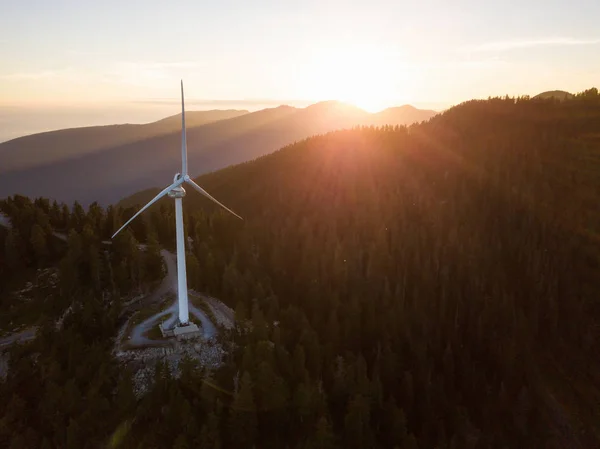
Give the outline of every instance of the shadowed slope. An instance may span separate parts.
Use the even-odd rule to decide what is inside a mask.
[[[67,202],[78,201],[86,204],[97,201],[103,204],[114,202],[127,195],[141,189],[170,182],[179,165],[177,157],[180,145],[179,117],[175,116],[152,124],[159,130],[172,130],[150,138],[142,137],[137,133],[144,125],[122,125],[113,129],[123,130],[133,141],[104,133],[104,127],[93,128],[101,137],[91,138],[87,152],[83,154],[70,147],[63,151],[61,145],[83,132],[76,129],[50,133],[55,140],[52,147],[56,154],[62,154],[62,159],[57,161],[50,156],[36,159],[36,155],[45,147],[44,134],[17,139],[0,146],[0,154],[19,162],[3,168],[0,179],[0,197],[16,193],[34,197],[42,195]],[[372,123],[372,116],[362,110],[336,102],[322,102],[304,109],[281,106],[189,128],[187,136],[190,174],[194,176],[255,158],[274,151],[290,143],[317,134],[337,129]],[[388,120],[391,124],[412,123],[410,116],[403,113],[398,120],[390,114]],[[28,139],[32,142],[21,158],[19,143]]]
[[[0,166],[0,173],[4,173],[57,162],[74,157],[80,157],[101,150],[126,144],[131,142],[140,141],[175,132],[181,128],[181,115],[179,114],[155,122],[144,124],[126,124],[73,128],[35,134],[14,139],[0,144],[0,158],[3,162]],[[191,111],[187,113],[186,119],[189,128],[200,126],[205,124],[246,114],[249,111],[237,110],[215,110],[211,111]]]
[[[258,159],[202,176],[197,182],[245,218],[242,223],[228,217],[192,191],[185,198],[187,224],[199,270],[189,281],[252,316],[267,329],[241,341],[237,369],[260,350],[262,339],[273,338],[277,353],[296,354],[301,347],[300,365],[325,392],[324,406],[348,447],[402,447],[394,430],[415,435],[419,447],[459,447],[596,448],[600,442],[600,368],[597,357],[600,346],[600,210],[600,96],[564,102],[500,99],[467,102],[413,128],[353,129],[310,138]],[[356,445],[354,427],[348,418],[359,395],[371,414]],[[172,205],[168,200],[151,211],[148,221],[158,232],[168,234]],[[262,447],[279,431],[288,443],[304,436],[294,428],[271,426],[255,444]],[[273,357],[272,367],[291,385],[300,382],[290,364]],[[403,410],[399,426],[390,424],[382,400]],[[152,196],[148,192],[135,198],[143,204]]]

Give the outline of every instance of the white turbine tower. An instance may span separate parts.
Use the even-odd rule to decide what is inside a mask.
[[[182,200],[186,193],[182,186],[183,183],[187,183],[199,192],[238,218],[243,219],[213,197],[191,179],[187,170],[187,157],[186,134],[183,83],[181,80],[182,122],[182,172],[176,174],[173,183],[164,189],[157,195],[122,226],[112,237],[113,238],[123,229],[139,215],[162,197],[167,195],[175,200],[176,228],[177,261],[178,285],[179,326],[187,326],[189,322],[188,299],[186,272],[185,247],[184,225],[183,221]]]

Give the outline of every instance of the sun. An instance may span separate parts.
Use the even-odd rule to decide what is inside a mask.
[[[344,91],[345,92],[336,96],[343,102],[351,104],[368,112],[374,113],[395,105],[394,103],[385,91],[377,87],[373,88],[367,88],[363,85],[356,83],[350,83]]]
[[[410,81],[407,70],[402,70],[401,63],[396,53],[386,52],[383,48],[354,46],[338,47],[321,50],[312,55],[310,66],[309,75],[306,79],[306,88],[310,93],[310,97],[319,100],[337,100],[354,105],[369,112],[377,112],[391,106],[396,106],[403,103],[410,88]]]

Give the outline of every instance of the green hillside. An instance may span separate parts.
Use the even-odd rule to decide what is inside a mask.
[[[120,300],[95,301],[100,287],[128,292],[146,273],[133,238],[169,247],[174,241],[174,208],[168,200],[152,206],[108,253],[116,274],[105,268],[97,285],[92,248],[135,212],[135,208],[75,210],[69,214],[50,204],[40,206],[46,211],[21,213],[23,199],[2,205],[24,225],[44,221],[77,229],[62,265],[68,288],[58,298],[82,303],[63,334],[46,328],[41,338],[10,353],[17,361],[0,387],[0,445],[19,447],[74,447],[111,445],[122,448],[155,447],[287,448],[600,448],[600,208],[600,95],[593,88],[565,102],[501,98],[463,103],[424,123],[405,127],[360,127],[311,137],[255,160],[199,177],[197,183],[245,218],[241,221],[229,216],[190,190],[185,199],[186,233],[192,240],[188,257],[189,287],[211,294],[235,308],[236,329],[225,337],[236,345],[221,368],[212,371],[185,359],[179,377],[159,363],[150,389],[141,399],[133,396],[132,374],[117,364],[110,351]],[[31,265],[37,261],[35,240],[29,233],[21,243]],[[2,231],[0,240],[15,258],[15,231]],[[135,197],[142,202],[153,197],[150,191]],[[75,277],[68,262],[81,272]]]
[[[357,129],[313,137],[260,159],[200,177],[197,182],[245,218],[243,225],[221,214],[206,216],[204,211],[214,211],[212,204],[190,191],[185,200],[198,270],[191,283],[229,302],[241,315],[252,316],[256,326],[251,336],[241,338],[236,366],[253,390],[259,432],[244,435],[245,446],[280,447],[284,442],[315,441],[326,422],[342,447],[597,447],[600,443],[600,373],[598,364],[600,309],[600,98],[594,88],[565,103],[506,98],[464,103],[419,126]],[[266,370],[291,391],[317,395],[305,421],[293,395],[286,401],[264,393],[261,387]],[[163,234],[173,220],[169,201],[148,219]],[[276,343],[275,358],[260,353],[264,339]],[[143,202],[153,195],[147,193],[136,198]],[[281,407],[274,416],[270,403]]]

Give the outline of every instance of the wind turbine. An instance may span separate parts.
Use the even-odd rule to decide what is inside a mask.
[[[187,152],[184,99],[183,82],[181,81],[182,125],[182,145],[181,149],[182,161],[182,168],[181,173],[175,174],[173,183],[164,189],[149,202],[124,224],[111,238],[113,238],[139,215],[164,196],[167,195],[175,200],[176,230],[177,262],[178,284],[178,293],[179,319],[178,326],[187,326],[189,322],[188,299],[186,272],[185,247],[184,225],[183,221],[182,200],[186,193],[181,184],[187,183],[200,193],[208,198],[238,218],[242,218],[217,200],[191,179],[188,174],[187,165]]]

